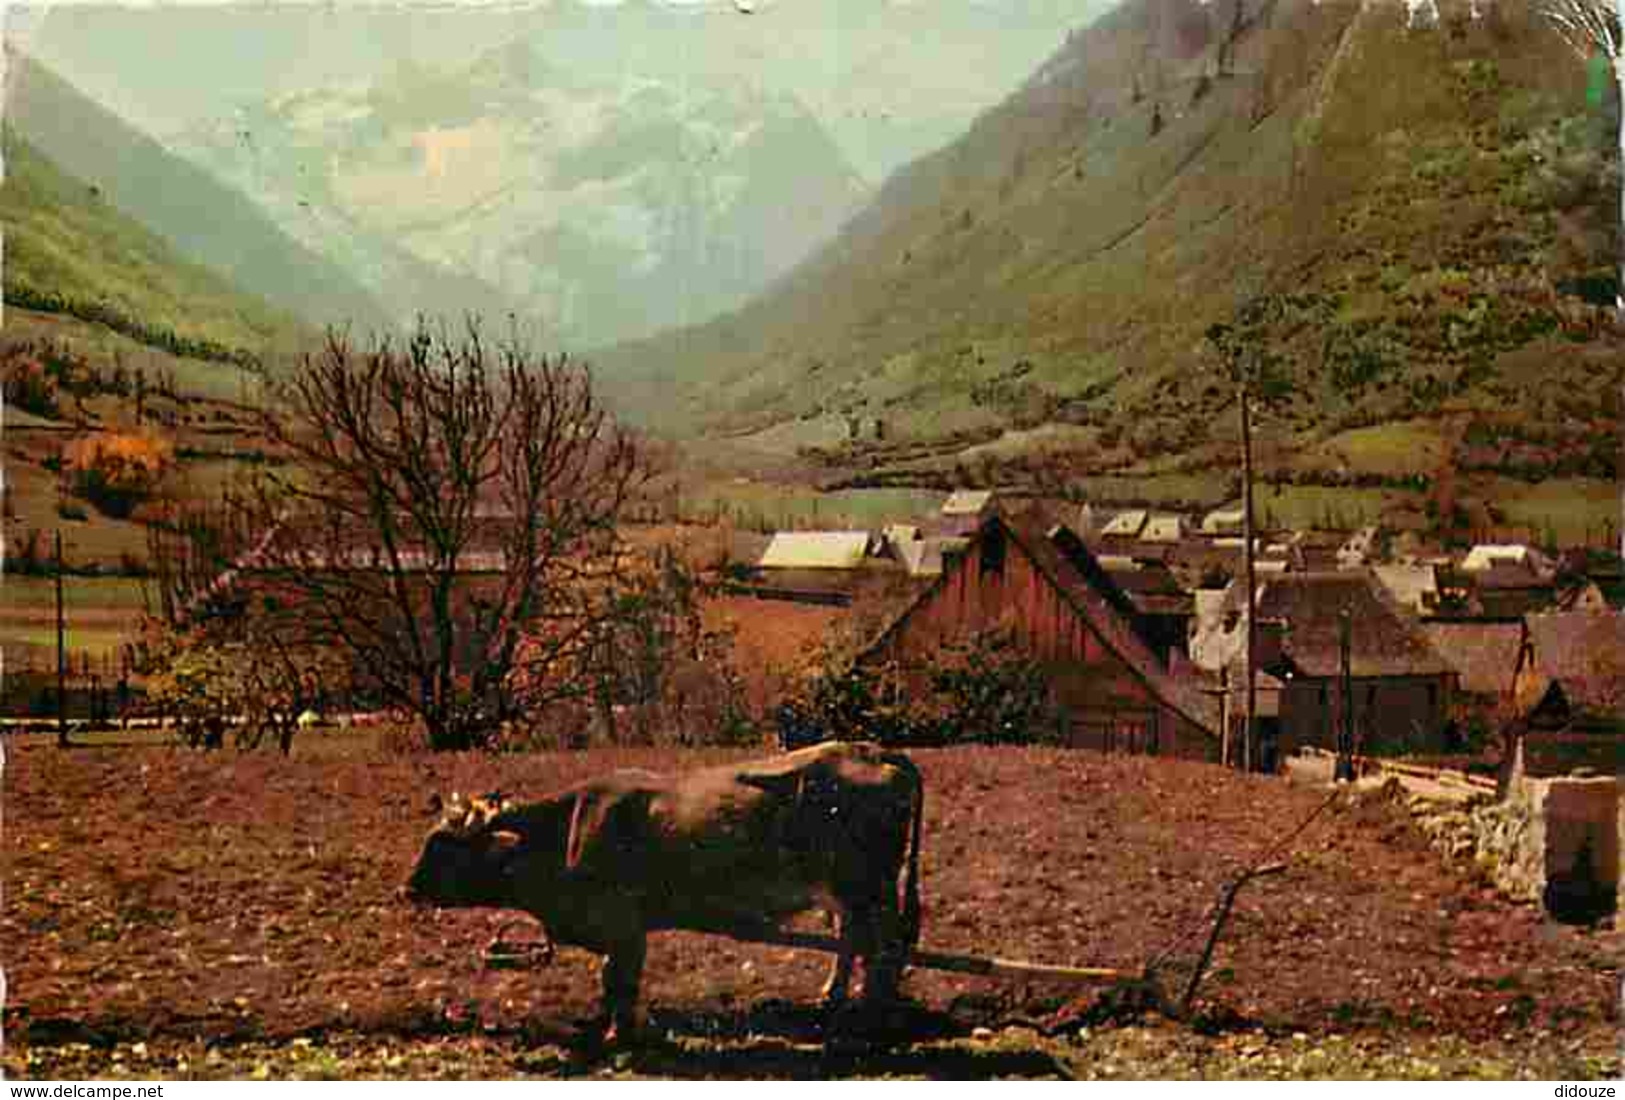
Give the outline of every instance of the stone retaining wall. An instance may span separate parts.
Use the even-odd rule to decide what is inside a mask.
[[[1621,854],[1625,849],[1625,813],[1621,812],[1622,785],[1619,779],[1580,777],[1537,779],[1524,777],[1511,782],[1507,798],[1497,801],[1487,796],[1441,799],[1431,792],[1410,794],[1406,802],[1421,828],[1439,849],[1453,856],[1471,856],[1500,891],[1513,899],[1541,904],[1554,915],[1584,919],[1625,908],[1625,876],[1621,870]]]

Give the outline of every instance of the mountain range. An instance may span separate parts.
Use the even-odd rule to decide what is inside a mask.
[[[173,148],[257,200],[285,231],[355,276],[379,299],[454,313],[511,311],[539,319],[552,340],[575,348],[648,334],[735,307],[830,238],[866,197],[864,184],[814,117],[793,96],[758,86],[721,86],[599,74],[558,67],[524,40],[516,40],[466,65],[448,69],[401,64],[379,81],[293,93],[245,107],[170,139]],[[458,272],[471,289],[464,299],[413,282],[416,271]]]
[[[4,135],[5,181],[0,190],[0,217],[6,225],[4,287],[7,304],[48,312],[68,323],[70,318],[112,328],[148,344],[165,339],[172,349],[203,353],[217,360],[235,354],[260,359],[266,352],[290,350],[308,331],[296,317],[242,292],[221,274],[188,260],[174,246],[108,202],[100,188],[68,175],[7,127]]]
[[[179,157],[27,56],[8,52],[4,125],[7,134],[95,193],[98,200],[155,234],[185,260],[204,266],[246,292],[313,323],[352,321],[366,328],[389,325],[390,311],[320,250],[304,246],[279,229],[252,201],[208,172]]]
[[[911,452],[933,442],[950,451],[1005,435],[1072,452],[1094,468],[1234,462],[1234,441],[1216,427],[1235,394],[1205,333],[1250,298],[1269,295],[1277,305],[1250,340],[1281,362],[1292,383],[1268,433],[1288,452],[1317,456],[1339,434],[1386,422],[1500,415],[1529,432],[1610,430],[1622,357],[1593,304],[1609,301],[1618,173],[1610,148],[1618,101],[1586,94],[1586,70],[1529,4],[1486,0],[1128,0],[1069,41],[961,138],[899,171],[835,240],[762,297],[723,318],[600,354],[602,375],[633,413],[677,433],[720,433],[779,452],[842,442],[859,423],[879,428],[862,465],[907,467]]]

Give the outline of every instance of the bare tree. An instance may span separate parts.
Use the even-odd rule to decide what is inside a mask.
[[[1625,17],[1625,0],[1540,0],[1540,11],[1584,64],[1599,52],[1608,60],[1613,70],[1615,81],[1625,103],[1625,42],[1622,38],[1621,27]],[[1622,175],[1618,240],[1616,244],[1616,314],[1625,321],[1625,175]],[[1625,109],[1622,108],[1617,142],[1625,164]]]
[[[641,449],[596,400],[588,370],[573,360],[532,355],[516,336],[489,346],[472,320],[458,335],[422,324],[403,342],[381,337],[363,351],[336,330],[298,367],[267,415],[267,434],[292,460],[289,473],[271,473],[254,496],[254,513],[265,536],[240,565],[259,587],[298,612],[302,630],[350,654],[358,676],[388,702],[416,716],[436,750],[479,747],[517,707],[511,675],[521,661],[531,666],[532,682],[598,636],[598,625],[614,608],[602,595],[623,560],[618,525],[623,508],[647,475]]]

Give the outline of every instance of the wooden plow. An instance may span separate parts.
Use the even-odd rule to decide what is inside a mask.
[[[1201,952],[1183,988],[1173,995],[1162,985],[1161,976],[1168,966],[1172,951],[1164,951],[1139,970],[1050,964],[916,947],[909,955],[908,967],[993,978],[1008,978],[1083,986],[1103,985],[1127,991],[1143,1003],[1174,1019],[1185,1020],[1241,887],[1256,878],[1286,871],[1287,863],[1272,863],[1242,872],[1221,890]],[[552,941],[515,941],[502,938],[511,921],[486,948],[485,965],[491,969],[529,969],[552,961]],[[842,942],[831,935],[785,930],[727,932],[727,937],[737,941],[839,954]]]

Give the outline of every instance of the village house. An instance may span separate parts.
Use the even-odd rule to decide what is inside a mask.
[[[1449,734],[1443,746],[1447,751],[1495,749],[1501,747],[1502,734],[1508,722],[1514,718],[1516,672],[1527,640],[1524,620],[1507,620],[1427,617],[1422,620],[1422,630],[1435,650],[1459,674]]]
[[[1349,536],[1336,551],[1336,562],[1339,569],[1360,569],[1370,564],[1380,556],[1381,531],[1377,526],[1368,526],[1360,529]]]
[[[1565,553],[1558,564],[1556,582],[1558,590],[1555,609],[1566,611],[1601,611],[1625,608],[1625,563],[1615,551],[1600,551],[1589,548],[1576,548]]]
[[[1372,573],[1397,603],[1413,615],[1426,615],[1436,609],[1438,602],[1438,588],[1436,567],[1433,562],[1403,562],[1378,564],[1371,567]]]
[[[1356,748],[1363,752],[1437,751],[1443,745],[1457,674],[1432,647],[1417,621],[1400,609],[1367,569],[1316,573],[1282,573],[1260,581],[1254,611],[1258,618],[1257,660],[1261,678],[1257,712],[1266,763],[1308,745],[1334,751],[1344,708],[1342,639],[1346,612],[1350,695]],[[1192,660],[1217,680],[1225,690],[1225,720],[1234,732],[1244,716],[1246,619],[1241,585],[1234,583],[1219,597],[1199,592],[1196,625],[1190,648]]]
[[[1534,613],[1525,618],[1525,643],[1516,667],[1514,693],[1524,738],[1524,767],[1532,774],[1560,774],[1576,767],[1587,767],[1609,775],[1625,773],[1625,615],[1615,611],[1591,612]]]
[[[1132,625],[1133,603],[1115,586],[1082,541],[1065,526],[1042,527],[1029,520],[1011,520],[995,509],[945,564],[941,576],[893,619],[857,659],[860,666],[891,671],[912,693],[926,693],[929,661],[948,642],[967,639],[981,632],[1002,631],[1043,667],[1059,717],[1059,739],[1076,747],[1217,759],[1216,708],[1197,681],[1172,675]]]
[[[1469,575],[1473,606],[1487,617],[1516,617],[1554,608],[1557,601],[1557,591],[1552,577],[1533,574],[1522,568],[1498,565]]]
[[[729,593],[797,603],[847,607],[861,595],[908,584],[910,573],[887,548],[886,540],[880,534],[862,530],[838,531],[779,531],[765,538],[747,534],[731,541],[739,556],[728,565]]]
[[[1431,610],[1437,615],[1475,618],[1516,619],[1532,612],[1552,609],[1558,602],[1557,576],[1553,564],[1537,551],[1521,545],[1480,544],[1472,548],[1457,564],[1440,564],[1436,569],[1436,593]]]

